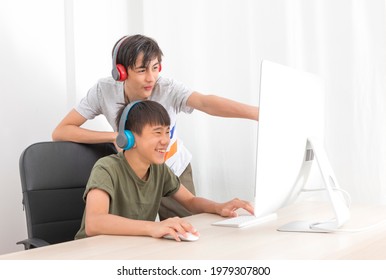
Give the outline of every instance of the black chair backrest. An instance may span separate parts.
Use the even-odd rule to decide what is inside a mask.
[[[25,149],[21,155],[19,164],[23,197],[23,202],[26,214],[28,237],[42,239],[51,244],[72,240],[79,229],[84,209],[85,204],[82,198],[91,170],[95,162],[100,158],[117,152],[114,145],[110,143],[98,144],[82,144],[70,142],[59,142],[43,142],[33,144]]]

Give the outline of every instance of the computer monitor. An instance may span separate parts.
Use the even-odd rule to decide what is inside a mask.
[[[322,80],[316,75],[266,60],[261,62],[261,74],[259,104],[259,119],[257,133],[255,199],[254,205],[256,218],[264,222],[279,209],[294,202],[307,183],[313,165],[320,174],[322,188],[327,194],[335,215],[332,220],[320,222],[298,222],[283,226],[278,230],[285,231],[298,231],[327,232],[339,227],[348,220],[349,216],[348,206],[324,151],[324,89]],[[220,221],[214,225],[233,226],[239,226],[235,220],[233,224],[226,221]]]
[[[269,61],[263,61],[261,67],[261,79],[259,105],[259,116],[257,146],[256,173],[255,202],[255,216],[262,216],[276,212],[279,208],[293,203],[307,182],[313,164],[322,177],[323,189],[328,193],[328,197],[335,215],[332,220],[321,222],[289,224],[279,229],[283,231],[329,231],[339,227],[349,219],[349,213],[346,201],[326,156],[323,143],[324,139],[324,88],[322,80],[316,75]]]
[[[308,138],[324,139],[324,102],[323,85],[321,79],[316,75],[266,60],[261,62],[261,75],[259,103],[259,115],[257,143],[255,203],[256,216],[268,214],[293,201],[297,196],[297,192],[307,180],[312,162],[305,160],[305,153]],[[294,185],[299,175],[302,178],[295,188]]]

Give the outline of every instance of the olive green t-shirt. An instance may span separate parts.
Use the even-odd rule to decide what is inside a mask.
[[[102,158],[96,162],[91,172],[83,198],[85,200],[88,193],[91,189],[98,188],[108,193],[110,200],[109,213],[120,216],[132,219],[154,221],[157,215],[162,197],[169,196],[175,193],[179,189],[180,183],[178,178],[165,164],[155,165],[157,164],[150,165],[148,179],[145,181],[138,177],[128,163],[122,152]],[[86,237],[85,230],[85,214],[83,217],[81,227],[75,237],[77,239]]]

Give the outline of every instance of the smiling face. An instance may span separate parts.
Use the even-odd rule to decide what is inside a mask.
[[[148,124],[144,126],[141,134],[134,133],[135,141],[135,145],[133,150],[137,153],[138,158],[145,164],[160,164],[164,163],[164,157],[168,146],[170,141],[170,126],[154,125],[150,125]]]
[[[143,60],[144,54],[140,53],[137,58],[135,66],[127,69],[128,73],[128,77],[125,81],[124,87],[126,95],[130,101],[140,100],[144,100],[149,98],[151,94],[159,75],[160,64],[157,58],[150,60],[148,64],[144,66]]]
[[[170,141],[170,118],[165,108],[160,104],[154,101],[146,100],[131,105],[129,104],[122,108],[121,109],[117,116],[117,122],[121,122],[121,120],[126,120],[124,130],[130,130],[134,136],[135,141],[134,145],[131,149],[125,150],[125,157],[134,170],[140,173],[147,169],[152,164],[160,164],[164,163],[165,154]],[[124,110],[129,107],[129,110]],[[128,114],[126,116],[122,114]]]

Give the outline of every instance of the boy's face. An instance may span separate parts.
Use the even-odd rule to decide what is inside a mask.
[[[141,135],[134,134],[135,138],[135,147],[141,159],[144,163],[151,164],[160,164],[164,163],[164,158],[168,145],[170,141],[170,127],[158,125],[154,126],[150,125],[146,125],[143,129]]]
[[[158,78],[159,72],[159,65],[158,58],[151,60],[147,67],[143,66],[143,52],[138,57],[134,69],[128,68],[128,77],[125,82],[125,93],[129,98],[131,100],[141,100],[148,99],[151,94],[155,84]]]

